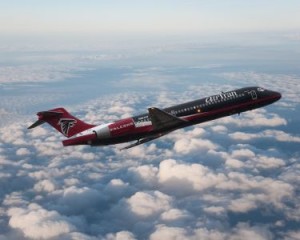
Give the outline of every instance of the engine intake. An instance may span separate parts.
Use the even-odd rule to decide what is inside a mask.
[[[109,138],[111,136],[109,127],[107,126],[110,124],[105,124],[107,125],[101,125],[96,127],[93,131],[99,140],[100,139]]]

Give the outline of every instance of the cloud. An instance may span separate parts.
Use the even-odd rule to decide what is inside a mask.
[[[132,213],[143,218],[151,217],[156,215],[161,212],[170,208],[171,207],[172,199],[171,197],[158,191],[153,191],[155,192],[144,193],[146,192],[138,192],[136,193],[127,200],[127,203],[129,208]]]
[[[213,229],[209,230],[205,228],[198,228],[193,230],[192,232],[187,230],[186,228],[173,227],[169,227],[164,225],[160,225],[156,226],[155,232],[150,235],[150,240],[162,239],[160,238],[167,239],[202,239],[221,240],[226,239],[233,240],[244,239],[248,240],[253,239],[265,240],[269,240],[273,239],[273,234],[267,229],[263,227],[259,226],[249,226],[249,224],[244,223],[240,223],[234,228],[229,232],[224,232]]]
[[[180,164],[176,162],[176,161],[172,159],[168,159],[163,161],[160,163],[158,175],[160,184],[167,190],[172,193],[176,195],[189,194],[194,191],[201,191],[212,187],[216,185],[220,182],[225,181],[226,179],[225,175],[221,174],[216,174],[210,171],[210,169],[200,164]],[[178,188],[183,190],[177,192]]]
[[[169,210],[164,212],[161,216],[161,219],[166,222],[180,221],[191,217],[189,213],[186,211],[178,209],[173,208]]]
[[[250,133],[240,132],[236,132],[229,134],[230,137],[236,140],[240,140],[245,141],[257,139],[267,138],[274,139],[281,142],[294,142],[296,143],[300,142],[300,137],[291,135],[291,134],[278,130],[265,130],[265,131],[258,133]]]
[[[108,234],[105,239],[108,240],[134,240],[136,239],[133,233],[126,231],[121,231],[114,234]]]
[[[49,193],[53,192],[56,188],[55,183],[54,183],[51,181],[47,179],[40,181],[35,184],[34,186],[34,190],[38,192],[49,192]]]
[[[274,127],[283,125],[287,125],[287,121],[283,118],[273,113],[268,113],[261,109],[256,110],[244,113],[241,114],[241,117],[236,118],[231,116],[218,121],[223,123],[224,124],[234,124],[240,127],[259,127],[263,126],[270,127]]]
[[[168,239],[172,239],[177,240],[182,239],[186,239],[187,231],[184,229],[183,228],[169,227],[162,225],[158,226],[157,225],[155,232],[151,234],[149,239],[151,240]]]
[[[16,155],[20,156],[29,155],[30,153],[30,151],[26,148],[21,148],[17,150]]]
[[[236,117],[226,118],[173,132],[153,142],[125,151],[119,151],[120,146],[114,146],[94,148],[81,146],[64,148],[61,144],[62,137],[50,128],[43,126],[30,131],[26,129],[30,121],[15,122],[0,128],[0,188],[1,207],[0,212],[0,221],[1,237],[15,239],[190,239],[271,239],[297,236],[297,232],[293,227],[299,223],[300,216],[299,188],[299,152],[289,148],[291,143],[298,143],[297,133],[289,133],[284,125],[289,123],[288,117],[281,117],[274,104],[274,113],[271,109],[255,111]],[[154,103],[164,105],[175,103],[180,96],[176,93],[168,94],[157,92],[146,97],[142,94],[133,95],[128,93],[104,97],[72,108],[71,112],[88,122],[100,123],[112,121],[143,110]],[[225,88],[220,86],[210,90],[204,87],[201,91],[211,91]],[[193,98],[196,94],[191,91],[189,97]],[[275,223],[280,219],[281,223]]]
[[[237,190],[242,192],[241,198],[232,200],[229,209],[235,212],[247,212],[251,209],[257,208],[259,204],[263,203],[267,203],[273,205],[277,208],[284,208],[284,200],[293,198],[294,194],[294,189],[292,185],[279,180],[275,180],[271,178],[265,178],[255,177],[249,176],[245,174],[232,172],[228,174],[228,180],[218,184],[217,188],[230,191],[235,191]],[[256,190],[259,193],[255,193]]]
[[[300,239],[300,231],[296,230],[297,231],[290,231],[286,233],[288,234],[285,234],[284,240],[285,240]]]
[[[59,81],[76,76],[71,72],[75,69],[71,67],[61,67],[53,65],[54,66],[48,65],[22,65],[18,66],[8,66],[0,68],[0,83],[34,83],[38,82]]]
[[[20,229],[26,237],[34,239],[47,239],[60,236],[64,234],[72,232],[74,230],[74,226],[67,222],[58,212],[54,211],[49,211],[36,204],[33,203],[28,205],[28,207],[24,208],[10,208],[8,211],[8,216],[10,217],[9,224],[13,228]]]
[[[208,140],[196,139],[180,139],[175,142],[174,149],[177,153],[184,154],[190,153],[198,150],[205,150],[214,149],[218,147],[215,144]]]
[[[245,223],[239,223],[235,229],[233,229],[233,233],[231,237],[229,238],[230,240],[247,239],[255,239],[262,240],[273,239],[273,235],[269,230],[265,229],[262,227],[256,226],[252,227]]]
[[[300,103],[300,101],[297,93],[300,89],[299,84],[299,76],[294,74],[272,74],[260,72],[252,71],[241,71],[239,72],[224,72],[217,75],[223,78],[245,85],[246,84],[253,84],[279,91],[282,93],[283,97],[280,103],[276,103],[278,104],[285,103],[289,103],[293,105],[285,105],[287,106],[294,106]]]

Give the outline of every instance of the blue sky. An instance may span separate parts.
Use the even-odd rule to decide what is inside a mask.
[[[174,33],[178,34],[189,33],[216,32],[231,31],[235,32],[264,31],[279,31],[294,30],[299,28],[300,20],[298,16],[300,5],[299,1],[293,0],[284,1],[276,0],[271,2],[266,0],[244,1],[231,0],[225,1],[173,1],[169,0],[161,1],[131,1],[77,1],[62,1],[14,0],[12,1],[1,1],[0,6],[1,18],[0,33],[7,33],[18,34],[77,33],[81,34],[88,33],[141,33]]]

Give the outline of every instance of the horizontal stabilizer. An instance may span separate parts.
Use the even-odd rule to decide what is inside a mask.
[[[154,130],[159,130],[164,128],[173,127],[182,124],[187,123],[187,121],[179,118],[168,113],[158,108],[153,107],[148,109],[149,114]]]
[[[41,111],[43,112],[38,112],[37,114],[39,118],[37,121],[27,128],[30,129],[34,128],[46,122],[45,119],[45,118],[58,117],[62,115],[64,113],[52,111]]]
[[[33,124],[28,127],[28,129],[31,129],[36,127],[46,122],[43,120],[37,120],[37,121],[33,123]]]

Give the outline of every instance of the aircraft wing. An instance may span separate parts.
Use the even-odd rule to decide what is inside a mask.
[[[153,107],[148,109],[149,115],[151,119],[152,125],[154,130],[161,130],[161,129],[173,127],[182,124],[187,123],[187,121],[179,118],[168,113],[158,108]],[[171,131],[166,131],[168,132],[159,133],[155,135],[148,137],[143,138],[134,143],[127,146],[121,149],[121,150],[128,149],[153,140],[158,138],[170,132]]]
[[[168,113],[158,108],[152,107],[153,108],[148,108],[149,116],[150,116],[154,131],[155,130],[159,130],[165,128],[172,127],[181,124],[185,123],[188,121],[179,118]]]

